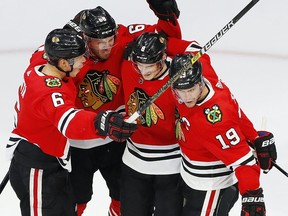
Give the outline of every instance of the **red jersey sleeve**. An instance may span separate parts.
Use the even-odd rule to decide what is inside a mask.
[[[118,25],[118,34],[125,37],[129,37],[132,39],[137,37],[141,35],[142,33],[147,32],[161,32],[165,33],[168,37],[172,37],[176,38],[181,39],[182,35],[181,34],[181,30],[180,26],[178,22],[177,21],[175,26],[172,22],[171,22],[160,20],[158,20],[157,24],[149,25],[151,24],[131,24],[126,27],[126,26],[119,24]]]
[[[246,140],[253,141],[254,141],[257,136],[258,136],[257,132],[254,127],[252,123],[245,114],[241,108],[240,113],[241,111],[240,116],[241,114],[240,119],[240,123],[241,129],[243,133],[245,136]]]
[[[175,19],[175,25],[171,22],[166,21],[162,20],[159,19],[157,24],[156,29],[158,32],[162,32],[166,34],[167,36],[179,39],[183,38],[182,37],[182,35],[180,26],[177,19],[176,21]]]
[[[238,180],[238,184],[239,190],[241,195],[247,191],[248,190],[255,190],[259,188],[260,186],[259,177],[260,179],[260,167],[257,165],[250,166],[246,165],[242,165],[235,169],[235,173]]]
[[[188,53],[200,51],[201,47],[196,41],[189,41],[183,40],[173,37],[168,37],[167,44],[167,54],[170,56],[174,56],[177,54]]]
[[[44,59],[44,45],[43,45],[39,47],[32,55],[30,59],[30,64],[28,68],[31,69],[36,66],[38,65],[42,65],[47,63],[47,61],[48,60]]]
[[[45,119],[49,119],[54,126],[58,128],[61,133],[68,138],[73,139],[91,139],[97,137],[96,132],[94,125],[94,119],[96,115],[94,112],[86,111],[78,109],[75,109],[75,97],[76,93],[73,88],[75,88],[71,79],[70,78],[67,84],[62,86],[58,89],[53,88],[49,89],[45,89],[46,91],[39,99],[34,102],[33,108],[35,113],[41,118]]]

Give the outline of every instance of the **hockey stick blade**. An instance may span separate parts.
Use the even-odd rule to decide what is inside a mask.
[[[287,177],[288,177],[288,173],[283,169],[274,161],[272,161],[273,166],[275,166],[275,168],[276,168],[283,174]]]
[[[209,41],[202,49],[193,56],[190,62],[188,62],[172,77],[152,96],[132,115],[126,120],[129,124],[135,121],[153,102],[177,80],[181,74],[189,68],[191,68],[194,63],[212,47],[222,36],[226,33],[255,5],[259,0],[253,0],[244,8],[227,24],[210,40]]]
[[[0,185],[0,194],[1,194],[7,183],[9,179],[9,171],[8,171],[2,181]]]

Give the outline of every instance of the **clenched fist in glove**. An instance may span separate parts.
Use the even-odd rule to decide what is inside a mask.
[[[155,14],[159,19],[164,20],[168,20],[166,21],[172,20],[172,21],[178,18],[180,14],[180,12],[177,5],[176,0],[147,0],[147,1],[149,5],[150,9],[152,9]]]
[[[262,188],[260,188],[256,190],[249,190],[245,192],[242,196],[242,205],[241,216],[264,216],[266,215],[266,211],[265,207],[263,191]]]
[[[272,161],[274,161],[277,159],[277,155],[274,137],[272,133],[265,131],[258,131],[258,137],[254,140],[254,144],[257,156],[261,169],[268,171],[272,168],[273,164],[272,165]]]
[[[98,113],[98,114],[95,118],[95,122],[94,122],[96,130],[97,130],[99,135],[104,136],[108,136],[115,141],[120,142],[122,142],[129,138],[137,128],[137,124],[132,123],[128,123],[124,121],[124,117],[120,114],[118,112],[110,111],[102,111]]]

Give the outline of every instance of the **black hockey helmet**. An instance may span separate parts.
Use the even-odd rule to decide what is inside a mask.
[[[100,6],[97,7],[93,9],[87,10],[86,10],[81,14],[80,21],[80,27],[84,34],[89,37],[99,39],[107,38],[116,34],[117,27],[115,22],[114,20],[106,10]]]
[[[44,46],[45,53],[48,61],[50,63],[53,65],[57,65],[59,59],[64,59],[68,60],[80,56],[84,54],[86,50],[85,47],[85,43],[82,37],[78,35],[77,34],[74,30],[70,29],[54,29],[47,35]]]
[[[132,51],[131,56],[133,62],[135,63],[137,62],[147,64],[152,64],[157,62],[161,60],[166,50],[166,39],[161,35],[156,33],[150,32],[146,32],[142,34],[136,39],[133,49],[132,47]]]
[[[190,54],[177,54],[173,59],[171,63],[171,66],[169,72],[169,76],[171,77],[175,75],[178,71],[185,67],[186,68],[177,80],[172,85],[174,89],[187,89],[191,88],[196,84],[203,81],[202,68],[202,64],[198,61],[196,61],[192,66],[191,60],[193,56]]]

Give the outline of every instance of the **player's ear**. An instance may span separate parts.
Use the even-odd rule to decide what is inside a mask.
[[[70,68],[69,62],[65,59],[61,58],[58,60],[58,67],[59,67],[64,70],[66,71],[66,70]]]

